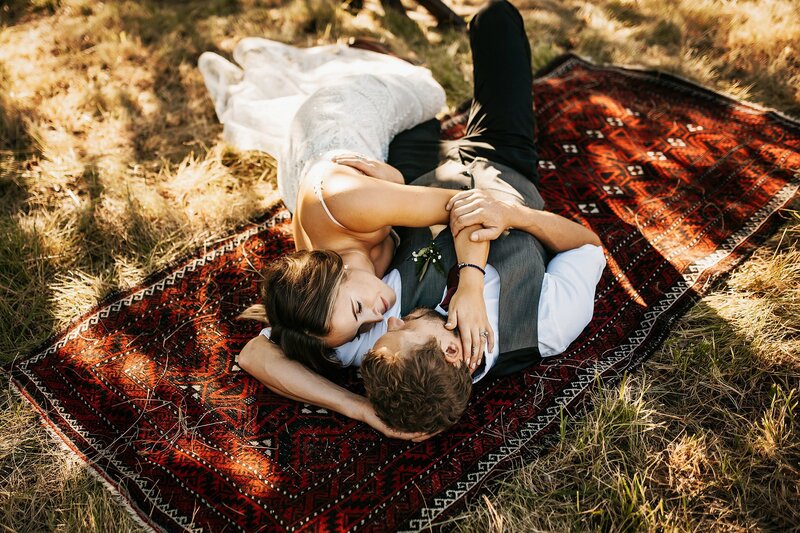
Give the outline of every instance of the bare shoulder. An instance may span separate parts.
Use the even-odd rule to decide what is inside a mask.
[[[324,197],[326,201],[347,201],[352,198],[361,196],[365,193],[371,194],[386,188],[385,185],[392,185],[391,183],[368,176],[351,167],[344,165],[331,164],[322,179],[322,188]]]

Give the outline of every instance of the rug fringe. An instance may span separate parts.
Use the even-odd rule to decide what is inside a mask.
[[[103,485],[121,505],[135,522],[148,532],[165,533],[165,529],[160,528],[138,509],[128,496],[121,490],[119,486],[104,476],[95,463],[69,445],[69,439],[53,424],[35,401],[28,397],[17,382],[9,377],[10,390],[26,403],[34,408],[40,419],[41,424],[58,448],[77,460],[85,470]]]
[[[518,434],[528,434],[529,438],[523,438],[505,448],[505,453],[495,455],[492,463],[480,462],[475,475],[464,481],[457,482],[456,487],[447,491],[448,499],[437,505],[422,508],[404,524],[400,531],[409,532],[435,527],[438,518],[449,512],[469,495],[481,491],[486,482],[502,474],[509,462],[523,455],[533,457],[538,456],[550,446],[548,440],[533,446],[527,445],[559,417],[562,409],[573,409],[583,401],[584,394],[599,376],[612,386],[628,371],[643,363],[661,344],[669,333],[669,326],[682,318],[696,302],[726,278],[733,268],[749,257],[756,248],[736,259],[726,268],[726,272],[694,293],[690,293],[707,271],[728,258],[743,244],[763,230],[765,225],[773,221],[773,217],[793,201],[800,190],[800,169],[794,175],[795,181],[788,184],[774,196],[773,200],[783,197],[771,207],[767,203],[758,219],[754,218],[747,233],[735,233],[720,244],[719,249],[726,249],[726,254],[697,274],[693,283],[687,284],[686,289],[655,317],[648,331],[642,337],[637,330],[627,338],[637,337],[639,341],[625,356],[630,355],[626,365],[613,375],[604,375],[615,367],[619,361],[598,361],[594,366],[584,369],[584,375],[594,375],[584,387],[567,391],[563,396],[556,397],[552,406],[548,408],[545,420],[537,422],[537,427],[517,431]],[[668,313],[676,306],[684,306],[673,314]],[[731,238],[736,240],[725,248]],[[695,298],[687,298],[686,294],[693,294]]]

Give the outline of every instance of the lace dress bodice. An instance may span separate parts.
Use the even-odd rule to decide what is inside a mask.
[[[259,38],[246,38],[237,45],[233,56],[243,69],[212,53],[204,53],[199,59],[199,67],[213,99],[218,117],[223,124],[225,141],[240,149],[256,149],[266,151],[277,158],[279,192],[290,211],[294,212],[299,188],[303,180],[316,179],[324,173],[324,166],[334,154],[355,153],[386,161],[390,140],[398,133],[434,116],[445,104],[444,91],[427,70],[390,56],[340,45],[333,45],[302,49]]]

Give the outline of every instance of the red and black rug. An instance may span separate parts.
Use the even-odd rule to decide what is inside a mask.
[[[50,427],[127,501],[142,523],[162,530],[253,531],[418,529],[449,515],[488,479],[541,450],[558,425],[560,409],[576,405],[598,376],[614,378],[656,350],[674,322],[713,282],[760,244],[777,223],[775,213],[794,197],[800,183],[800,124],[777,114],[736,102],[669,75],[590,64],[568,55],[536,79],[534,86],[539,131],[541,191],[550,209],[583,222],[600,234],[608,252],[608,267],[598,288],[595,319],[565,355],[528,370],[478,387],[462,420],[448,432],[420,444],[385,439],[361,423],[275,395],[238,369],[235,355],[260,326],[234,318],[255,300],[256,268],[292,249],[287,212],[279,207],[258,222],[154,276],[135,289],[107,300],[11,369],[14,385],[39,409]],[[465,117],[459,115],[442,124],[446,135],[459,136]],[[351,374],[344,383],[358,389],[358,380]]]

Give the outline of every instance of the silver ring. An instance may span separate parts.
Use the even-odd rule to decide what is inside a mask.
[[[481,331],[480,334],[482,337],[487,338],[489,337],[489,332],[484,330],[485,331]]]

